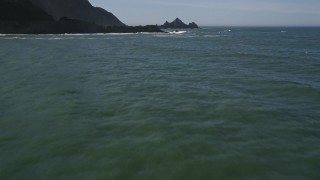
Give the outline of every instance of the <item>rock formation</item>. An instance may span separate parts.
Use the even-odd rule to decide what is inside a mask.
[[[49,14],[53,16],[56,20],[58,20],[62,17],[66,17],[70,19],[75,19],[84,21],[88,22],[92,22],[99,25],[106,26],[125,26],[125,24],[121,22],[118,18],[111,13],[101,8],[95,7],[92,6],[88,0],[29,0],[44,10]]]
[[[161,24],[160,28],[165,29],[170,29],[168,28],[174,29],[178,29],[193,28],[199,28],[197,24],[193,22],[188,24],[188,25],[183,22],[178,18],[176,18],[173,22],[169,23],[167,20],[162,26]]]
[[[112,15],[108,16],[108,12],[102,9],[92,7],[87,0],[64,0],[67,2],[72,3],[67,6],[71,7],[73,1],[75,7],[79,7],[83,5],[82,14],[77,20],[78,15],[76,10],[69,14],[64,14],[66,7],[62,7],[60,11],[57,4],[55,7],[55,16],[50,13],[33,2],[34,0],[0,0],[0,33],[5,34],[53,34],[76,33],[126,33],[149,32],[162,32],[158,26],[138,26],[136,27],[126,26],[115,17]],[[40,1],[53,3],[56,2],[60,2],[62,6],[61,0],[42,0]],[[98,21],[92,21],[89,19],[85,19],[86,15],[88,11],[88,16],[97,20]],[[99,24],[98,20],[101,20]],[[104,22],[106,24],[100,24]],[[66,15],[68,16],[61,16]]]

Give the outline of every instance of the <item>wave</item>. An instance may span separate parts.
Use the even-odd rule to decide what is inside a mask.
[[[57,37],[53,38],[49,38],[33,37],[5,37],[0,39],[11,40],[15,39],[18,40],[60,40],[67,39],[65,40],[70,39],[75,39],[73,38],[59,38]]]
[[[203,35],[203,37],[211,38],[224,37],[227,35]]]
[[[171,34],[183,34],[188,32],[186,31],[171,31],[167,33]]]
[[[275,56],[271,55],[261,54],[255,53],[239,52],[236,52],[232,53],[224,54],[224,56],[229,57],[245,58],[271,58]]]
[[[28,38],[24,37],[11,37],[5,36],[2,38],[0,39],[9,40],[18,39],[22,39],[23,40]]]
[[[172,37],[174,35],[170,34],[158,34],[154,35],[154,37]]]
[[[103,35],[135,35],[139,33],[137,33],[106,33]]]

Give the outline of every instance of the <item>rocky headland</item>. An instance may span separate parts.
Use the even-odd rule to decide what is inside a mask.
[[[56,20],[58,20],[63,17],[66,17],[70,19],[75,19],[84,21],[88,22],[92,22],[98,25],[107,26],[125,26],[125,24],[121,22],[118,18],[111,13],[101,8],[97,7],[93,7],[88,0],[30,0],[31,2],[45,11],[52,16]]]
[[[127,26],[111,13],[101,8],[93,7],[88,0],[0,0],[0,33],[5,34],[53,34],[76,33],[126,33],[149,32],[162,32],[157,25],[139,26]]]

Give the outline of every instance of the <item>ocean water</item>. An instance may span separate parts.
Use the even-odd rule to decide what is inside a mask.
[[[0,35],[0,180],[37,180],[50,179],[54,180],[87,179],[138,179],[207,180],[218,179],[320,179],[320,28],[277,28],[208,27],[198,30],[191,30],[181,35],[167,34],[123,34],[69,35]]]

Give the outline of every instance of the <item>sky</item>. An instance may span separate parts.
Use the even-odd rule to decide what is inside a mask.
[[[124,23],[128,25],[162,24],[167,20],[172,22],[177,16],[186,23],[195,22],[199,25],[204,26],[320,26],[320,0],[89,0],[93,6],[101,7],[112,13],[120,19]]]

